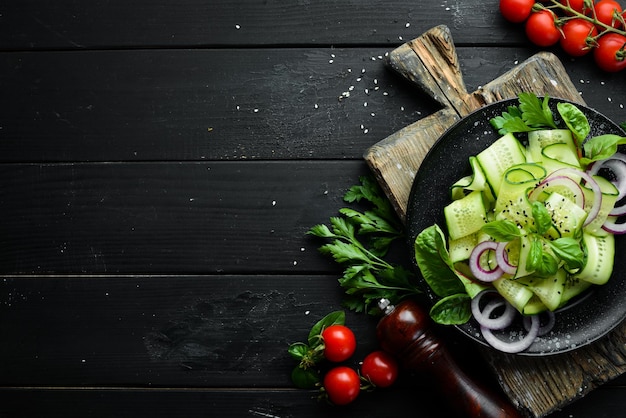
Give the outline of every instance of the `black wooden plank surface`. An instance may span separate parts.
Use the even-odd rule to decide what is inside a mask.
[[[437,109],[425,95],[386,69],[383,63],[385,49],[290,48],[286,49],[96,51],[21,53],[0,53],[0,85],[5,103],[11,103],[0,115],[0,161],[128,161],[270,159],[319,159],[360,158],[366,148]],[[598,81],[596,69],[587,61],[564,62],[589,105],[617,121],[625,120],[626,83],[619,83],[621,75],[605,75]],[[459,58],[469,91],[499,76],[534,53],[530,48],[459,48]]]
[[[503,39],[500,33],[488,29],[507,25],[489,2],[458,2],[431,0],[417,2],[409,0],[375,1],[363,2],[359,1],[307,0],[258,1],[252,0],[187,0],[181,1],[153,0],[77,2],[73,1],[43,2],[31,0],[7,0],[3,2],[0,30],[0,49],[43,49],[56,48],[73,49],[80,48],[197,46],[206,47],[230,45],[268,45],[323,44],[329,45],[364,44],[395,45],[429,29],[434,24],[445,24],[459,32],[464,42],[483,43],[520,42],[523,38],[520,33],[509,31]]]
[[[345,204],[342,199],[346,190],[368,172],[364,161],[305,161],[121,163],[9,164],[0,165],[0,176],[3,180],[0,189],[0,270],[3,274],[156,273],[182,274],[187,273],[245,272],[249,273],[272,272],[294,273],[337,271],[337,267],[316,252],[321,242],[305,234],[315,224],[326,222]]]
[[[340,307],[341,291],[336,281],[342,269],[316,251],[319,241],[304,234],[309,227],[337,213],[344,191],[368,171],[361,157],[366,148],[436,109],[432,102],[383,66],[385,52],[439,24],[450,26],[469,91],[492,80],[536,52],[524,39],[521,29],[503,21],[494,2],[289,0],[73,1],[5,0],[0,6],[0,357],[0,417],[101,416],[354,417],[416,415],[424,417],[449,417],[442,407],[448,394],[438,394],[424,378],[404,374],[395,389],[365,395],[348,408],[335,408],[313,401],[314,392],[293,389],[288,377],[293,363],[284,349],[291,342],[304,339],[314,320]],[[589,57],[572,60],[555,49],[587,103],[618,122],[626,121],[624,75],[598,73]],[[626,379],[623,375],[552,417],[621,417]],[[440,329],[455,354],[476,377],[494,384],[472,347],[451,329]],[[355,363],[377,345],[373,336],[375,319],[348,312],[348,319],[360,340]],[[407,263],[408,248],[396,246],[391,257]]]
[[[70,389],[12,390],[0,392],[0,413],[6,417],[108,417],[133,418],[139,416],[162,417],[211,417],[222,416],[263,418],[293,418],[336,417],[340,418],[365,417],[399,417],[408,414],[425,418],[458,418],[446,412],[440,401],[439,395],[428,388],[422,388],[418,391],[410,388],[389,390],[362,396],[357,403],[346,407],[338,408],[317,402],[313,398],[315,394],[308,391],[254,389],[235,392],[227,390],[139,390],[96,388],[88,390]],[[551,415],[550,418],[572,418],[576,417],[613,418],[623,416],[623,404],[620,399],[623,389],[613,387],[603,390],[597,390],[575,404]],[[20,415],[12,414],[16,409],[21,411]],[[73,407],[68,410],[68,403]]]

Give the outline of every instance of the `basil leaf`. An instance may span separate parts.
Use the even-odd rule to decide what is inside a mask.
[[[584,254],[578,241],[570,237],[563,237],[549,242],[551,248],[554,253],[563,260],[570,269],[582,268],[584,265]]]
[[[447,325],[457,325],[466,323],[470,318],[472,314],[470,304],[472,299],[465,293],[461,293],[459,294],[454,294],[441,299],[431,308],[430,313],[431,318],[437,323]]]
[[[304,369],[298,366],[297,366],[292,370],[291,377],[292,381],[297,388],[304,389],[311,389],[315,388],[317,384],[321,381],[320,378],[319,371],[309,368]]]
[[[424,279],[436,295],[443,297],[458,293],[464,292],[464,286],[456,275],[445,244],[445,238],[442,231],[436,224],[423,230],[416,238],[414,245],[415,258]]]
[[[585,142],[583,146],[584,150],[584,156],[580,161],[585,165],[587,165],[594,161],[606,159],[616,153],[618,145],[626,144],[626,137],[622,137],[614,134],[606,134],[591,138]]]
[[[545,234],[552,226],[552,219],[550,214],[544,204],[536,201],[532,203],[532,214],[535,221],[535,225],[538,233],[541,235]]]
[[[542,245],[540,241],[535,238],[530,242],[530,246],[527,258],[526,269],[531,272],[536,270],[541,262],[541,259],[543,251]]]
[[[328,327],[334,325],[345,325],[345,311],[335,311],[330,313],[318,321],[312,328],[309,334],[308,339],[308,344],[313,348],[320,344],[321,340],[320,336],[323,330]]]
[[[301,343],[297,343],[291,344],[288,348],[288,352],[294,359],[299,361],[305,357],[309,349],[309,346],[305,344],[300,342]]]
[[[541,260],[535,271],[539,276],[546,277],[554,275],[557,271],[559,266],[558,267],[558,262],[555,257],[548,253],[549,252],[542,251]]]
[[[482,231],[489,235],[497,241],[500,242],[508,242],[513,240],[521,236],[521,232],[515,223],[509,220],[498,220],[487,223],[483,226]]]
[[[591,129],[587,118],[580,109],[571,103],[559,102],[557,105],[557,109],[563,120],[575,137],[577,145],[580,147],[584,140],[589,134]]]

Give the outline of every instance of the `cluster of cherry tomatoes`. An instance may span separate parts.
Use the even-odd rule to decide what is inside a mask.
[[[351,367],[342,363],[350,359],[356,350],[356,339],[352,330],[344,325],[336,323],[319,329],[320,333],[309,337],[309,344],[299,343],[293,344],[289,351],[299,362],[292,374],[292,379],[297,386],[305,388],[313,386],[321,386],[323,396],[336,405],[346,405],[354,401],[362,390],[388,387],[394,383],[398,375],[398,365],[394,357],[383,351],[377,350],[368,354],[363,360],[358,371]],[[317,374],[318,364],[324,360],[334,364],[325,373],[321,383]]]
[[[626,35],[625,12],[620,4],[615,0],[600,0],[596,2],[592,0],[500,0],[500,10],[505,19],[515,23],[525,23],[525,31],[529,40],[536,45],[542,47],[549,47],[559,43],[562,49],[571,56],[580,57],[593,52],[593,56],[596,63],[602,70],[609,72],[615,72],[626,69]]]

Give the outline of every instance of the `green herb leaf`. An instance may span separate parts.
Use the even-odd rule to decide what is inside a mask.
[[[482,227],[482,231],[491,236],[495,241],[502,242],[508,242],[513,240],[521,236],[521,231],[514,222],[504,219],[506,220],[498,220],[489,222]]]
[[[557,105],[557,109],[561,117],[574,136],[578,147],[580,148],[584,140],[589,134],[591,129],[587,118],[581,110],[573,104],[564,102],[559,102]]]
[[[345,311],[335,311],[328,314],[317,322],[311,329],[308,338],[308,343],[311,348],[315,348],[317,346],[321,343],[321,334],[323,330],[333,325],[345,325]]]
[[[548,243],[555,255],[565,262],[569,269],[576,269],[584,267],[584,254],[578,241],[570,237],[562,237]]]
[[[550,214],[544,204],[540,202],[536,201],[532,203],[532,214],[535,221],[535,225],[538,234],[542,235],[546,233],[552,226],[552,219]]]
[[[317,370],[310,368],[304,368],[297,366],[292,370],[291,377],[292,381],[297,388],[304,389],[311,389],[315,388],[317,384],[321,381],[319,372]]]
[[[530,242],[530,246],[527,258],[526,265],[526,269],[531,272],[536,270],[541,263],[541,259],[543,252],[542,244],[540,240],[535,237]]]
[[[447,325],[457,325],[466,323],[472,315],[470,305],[471,299],[467,293],[460,293],[448,296],[441,299],[431,308],[430,313],[431,318],[437,323]]]
[[[442,297],[463,292],[464,286],[456,275],[445,244],[445,238],[442,231],[436,224],[423,230],[416,238],[414,245],[415,258],[423,277],[435,294]]]
[[[518,97],[520,105],[519,106],[522,112],[522,118],[527,125],[536,128],[543,127],[558,128],[553,118],[552,112],[548,105],[549,97],[545,96],[542,102],[534,93],[520,93]]]
[[[490,120],[490,124],[502,135],[505,135],[506,133],[525,132],[532,130],[530,127],[528,127],[522,118],[522,112],[517,106],[509,106],[506,111]]]
[[[618,145],[626,144],[626,137],[622,137],[614,134],[606,134],[590,138],[583,144],[584,151],[584,155],[580,162],[584,165],[587,165],[594,161],[606,159],[616,153]]]
[[[309,350],[309,346],[306,344],[299,342],[298,343],[294,343],[289,346],[288,349],[289,354],[296,360],[299,361],[303,359],[307,354]]]

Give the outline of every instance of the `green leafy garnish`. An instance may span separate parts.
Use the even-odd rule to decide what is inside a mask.
[[[349,203],[370,203],[372,208],[361,212],[353,208],[343,208],[339,211],[342,217],[330,217],[330,227],[323,224],[313,226],[307,233],[331,241],[319,248],[320,252],[331,255],[336,262],[346,266],[339,282],[346,292],[343,303],[346,308],[359,312],[377,313],[376,301],[385,297],[394,303],[421,292],[412,282],[412,273],[404,267],[387,262],[384,258],[393,242],[403,237],[402,226],[391,205],[376,182],[370,177],[361,177],[359,185],[353,186],[345,193],[344,200]]]
[[[587,165],[595,161],[606,159],[617,152],[617,147],[620,145],[626,144],[626,137],[622,137],[618,135],[610,134],[606,134],[591,138],[583,144],[584,151],[584,155],[581,159],[582,164]]]
[[[503,112],[501,116],[496,116],[490,120],[491,125],[502,135],[507,133],[526,132],[542,129],[557,127],[550,109],[548,105],[549,97],[545,96],[542,102],[534,93],[520,93],[518,96],[519,106],[509,106],[506,112]]]
[[[430,313],[431,318],[437,323],[447,325],[458,325],[466,323],[470,319],[472,314],[470,306],[471,298],[467,293],[461,293],[448,296],[441,299],[431,308]]]
[[[571,103],[563,102],[559,102],[557,105],[557,109],[564,122],[573,135],[579,149],[583,143],[583,142],[590,132],[590,126],[587,118],[580,109]]]
[[[506,219],[489,222],[482,227],[482,231],[491,236],[495,241],[500,242],[508,242],[513,240],[521,236],[521,232],[515,223]]]

